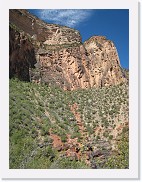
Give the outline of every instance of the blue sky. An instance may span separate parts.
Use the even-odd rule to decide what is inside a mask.
[[[39,9],[37,10],[27,10],[38,17],[48,23],[53,23],[61,25],[70,26],[68,27],[74,28],[80,31],[82,38],[83,42],[91,37],[91,36],[96,35],[100,35],[108,37],[106,38],[113,41],[117,49],[122,67],[125,68],[129,68],[129,10],[121,9],[99,9],[95,10],[79,9],[81,10],[76,9],[70,10],[72,9],[56,10]]]

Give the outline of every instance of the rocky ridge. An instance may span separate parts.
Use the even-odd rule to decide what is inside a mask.
[[[106,39],[106,37],[100,36],[93,36],[88,40],[82,43],[82,39],[78,31],[67,27],[53,24],[46,23],[42,21],[25,10],[10,10],[10,30],[12,29],[15,34],[13,37],[10,31],[10,42],[11,40],[10,49],[13,47],[14,41],[16,39],[16,34],[20,33],[27,37],[29,44],[33,46],[34,54],[37,63],[31,66],[30,59],[26,57],[24,61],[28,62],[29,66],[23,66],[23,73],[19,72],[15,71],[14,69],[18,70],[18,65],[14,68],[10,66],[10,72],[12,76],[16,73],[18,78],[22,76],[19,76],[25,74],[25,69],[29,68],[29,78],[27,78],[27,81],[41,82],[45,83],[49,85],[56,85],[66,90],[75,90],[81,88],[101,87],[106,86],[116,85],[126,81],[126,79],[122,71],[119,59],[116,48],[112,41]],[[10,55],[10,60],[12,60],[12,64],[17,64],[17,59],[11,59],[11,53]],[[27,51],[29,55],[33,55],[31,53]]]

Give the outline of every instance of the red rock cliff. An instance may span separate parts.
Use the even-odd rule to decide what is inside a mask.
[[[67,27],[51,24],[46,23],[40,20],[36,17],[32,15],[25,10],[10,10],[10,25],[16,27],[20,33],[22,31],[30,40],[27,49],[24,47],[17,48],[18,47],[20,39],[16,40],[16,34],[15,37],[10,29],[10,70],[13,70],[13,63],[17,67],[15,68],[24,70],[19,72],[18,77],[24,76],[29,74],[31,80],[36,81],[57,85],[67,90],[74,90],[80,88],[90,88],[94,86],[97,87],[115,85],[126,81],[122,73],[119,59],[116,48],[112,41],[108,40],[104,37],[100,36],[93,36],[83,44],[81,41],[80,33],[76,30]],[[35,60],[31,57],[34,55],[28,50],[30,49],[35,54],[36,59],[35,69],[29,69],[29,66],[24,65],[22,61],[22,65],[19,65],[19,61],[23,60],[29,60],[33,59],[34,61],[31,63],[35,63]],[[14,53],[19,55],[20,50],[20,57],[17,59],[12,59]],[[29,59],[22,59],[25,55],[29,56]],[[11,75],[13,76],[13,71],[11,71]],[[12,48],[17,45],[16,49]],[[19,37],[22,35],[19,33]]]

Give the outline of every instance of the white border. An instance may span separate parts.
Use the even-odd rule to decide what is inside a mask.
[[[5,8],[2,4],[0,11],[0,21],[1,25],[0,32],[1,39],[0,44],[0,81],[1,85],[0,94],[0,106],[1,112],[0,118],[1,130],[0,132],[2,141],[0,158],[1,170],[2,178],[38,178],[59,179],[70,178],[79,179],[77,178],[88,179],[92,178],[99,179],[139,179],[138,166],[138,103],[138,2],[134,0],[85,0],[87,1],[79,0],[47,0],[41,0],[39,1],[31,0],[25,1],[27,0],[10,0],[5,2],[6,3]],[[72,170],[68,169],[57,169],[59,170],[51,169],[44,170],[28,169],[9,169],[9,130],[8,131],[9,125],[8,117],[9,109],[9,101],[8,97],[9,85],[9,78],[8,76],[9,70],[9,9],[129,9],[129,54],[130,86],[129,85],[130,91],[129,90],[130,97],[129,102],[130,106],[129,109],[130,113],[129,117],[130,129],[130,152],[129,169],[118,169],[120,170],[112,169],[107,170],[105,169],[87,169],[83,170],[79,169]]]

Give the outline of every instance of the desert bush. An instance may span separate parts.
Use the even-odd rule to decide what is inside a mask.
[[[89,168],[85,163],[85,162],[78,161],[69,159],[70,158],[59,158],[51,164],[50,168],[53,169],[88,169]]]

